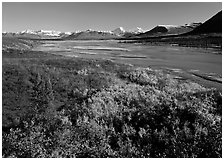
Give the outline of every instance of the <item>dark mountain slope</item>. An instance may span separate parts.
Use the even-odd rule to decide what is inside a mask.
[[[210,33],[222,33],[222,11],[219,12],[214,16],[205,22],[201,25],[197,27],[192,31],[186,34],[189,35],[199,34]]]

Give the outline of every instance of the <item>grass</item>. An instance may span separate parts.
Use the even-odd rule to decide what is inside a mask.
[[[3,157],[16,157],[20,158],[31,157],[40,157],[44,158],[51,157],[63,158],[68,157],[87,158],[94,157],[99,158],[108,157],[119,158],[132,157],[151,157],[155,158],[188,157],[209,157],[216,158],[222,156],[222,130],[221,126],[222,104],[222,92],[212,89],[206,88],[196,83],[186,80],[177,80],[173,76],[162,71],[114,63],[110,61],[90,60],[78,58],[67,58],[34,51],[7,50],[3,52],[2,71],[3,115],[2,124],[3,128],[2,139],[2,149]]]

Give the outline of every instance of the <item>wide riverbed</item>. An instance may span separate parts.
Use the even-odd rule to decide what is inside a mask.
[[[97,41],[47,41],[43,44],[34,48],[34,50],[45,51],[50,53],[55,54],[73,57],[78,57],[98,59],[106,59],[121,63],[127,63],[140,66],[147,67],[158,68],[163,69],[178,75],[179,76],[187,78],[192,79],[207,86],[216,88],[221,89],[222,76],[222,56],[219,51],[212,49],[193,48],[183,47],[168,45],[157,46],[147,45],[128,43],[117,43],[119,42],[114,40],[110,40],[104,41],[101,40]]]

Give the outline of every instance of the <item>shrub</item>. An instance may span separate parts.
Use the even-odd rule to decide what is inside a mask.
[[[92,158],[105,157],[151,157],[155,158],[186,157],[221,157],[222,150],[221,135],[222,96],[219,91],[208,89],[190,81],[177,81],[172,75],[166,74],[159,70],[155,71],[148,68],[138,68],[115,64],[109,61],[105,61],[101,62],[95,61],[64,59],[48,59],[37,61],[19,61],[15,64],[3,64],[3,157],[16,157],[20,158],[29,157],[64,157]]]

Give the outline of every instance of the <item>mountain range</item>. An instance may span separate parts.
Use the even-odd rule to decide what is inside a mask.
[[[10,33],[8,32],[2,33],[3,38],[4,37],[15,37],[19,38],[38,39],[54,39],[73,40],[73,39],[77,40],[106,39],[135,38],[160,37],[159,36],[181,35],[190,34],[216,33],[221,33],[222,31],[222,11],[221,11],[214,16],[203,23],[195,23],[180,25],[158,25],[153,28],[150,30],[146,30],[146,31],[138,27],[135,29],[128,31],[126,31],[123,27],[119,27],[111,31],[98,31],[89,29],[85,31],[65,32],[46,30],[40,30],[36,31],[30,30],[25,30],[20,32],[14,33]]]
[[[7,32],[3,33],[3,36],[6,37],[14,37],[23,38],[42,39],[56,39],[60,38],[65,39],[109,39],[120,38],[128,34],[132,35],[131,36],[141,33],[145,32],[144,30],[138,27],[137,28],[130,31],[125,31],[123,27],[119,27],[111,31],[97,31],[89,29],[85,31],[66,32],[55,31],[45,30],[36,30],[38,31],[30,30],[25,30],[20,32],[14,33]]]
[[[7,32],[3,33],[3,36],[8,37],[13,37],[24,38],[41,39],[55,38],[59,38],[68,36],[72,34],[71,32],[64,32],[48,30],[36,30],[38,31],[31,30],[27,29],[29,30],[25,30],[20,32],[13,33],[9,33]]]

